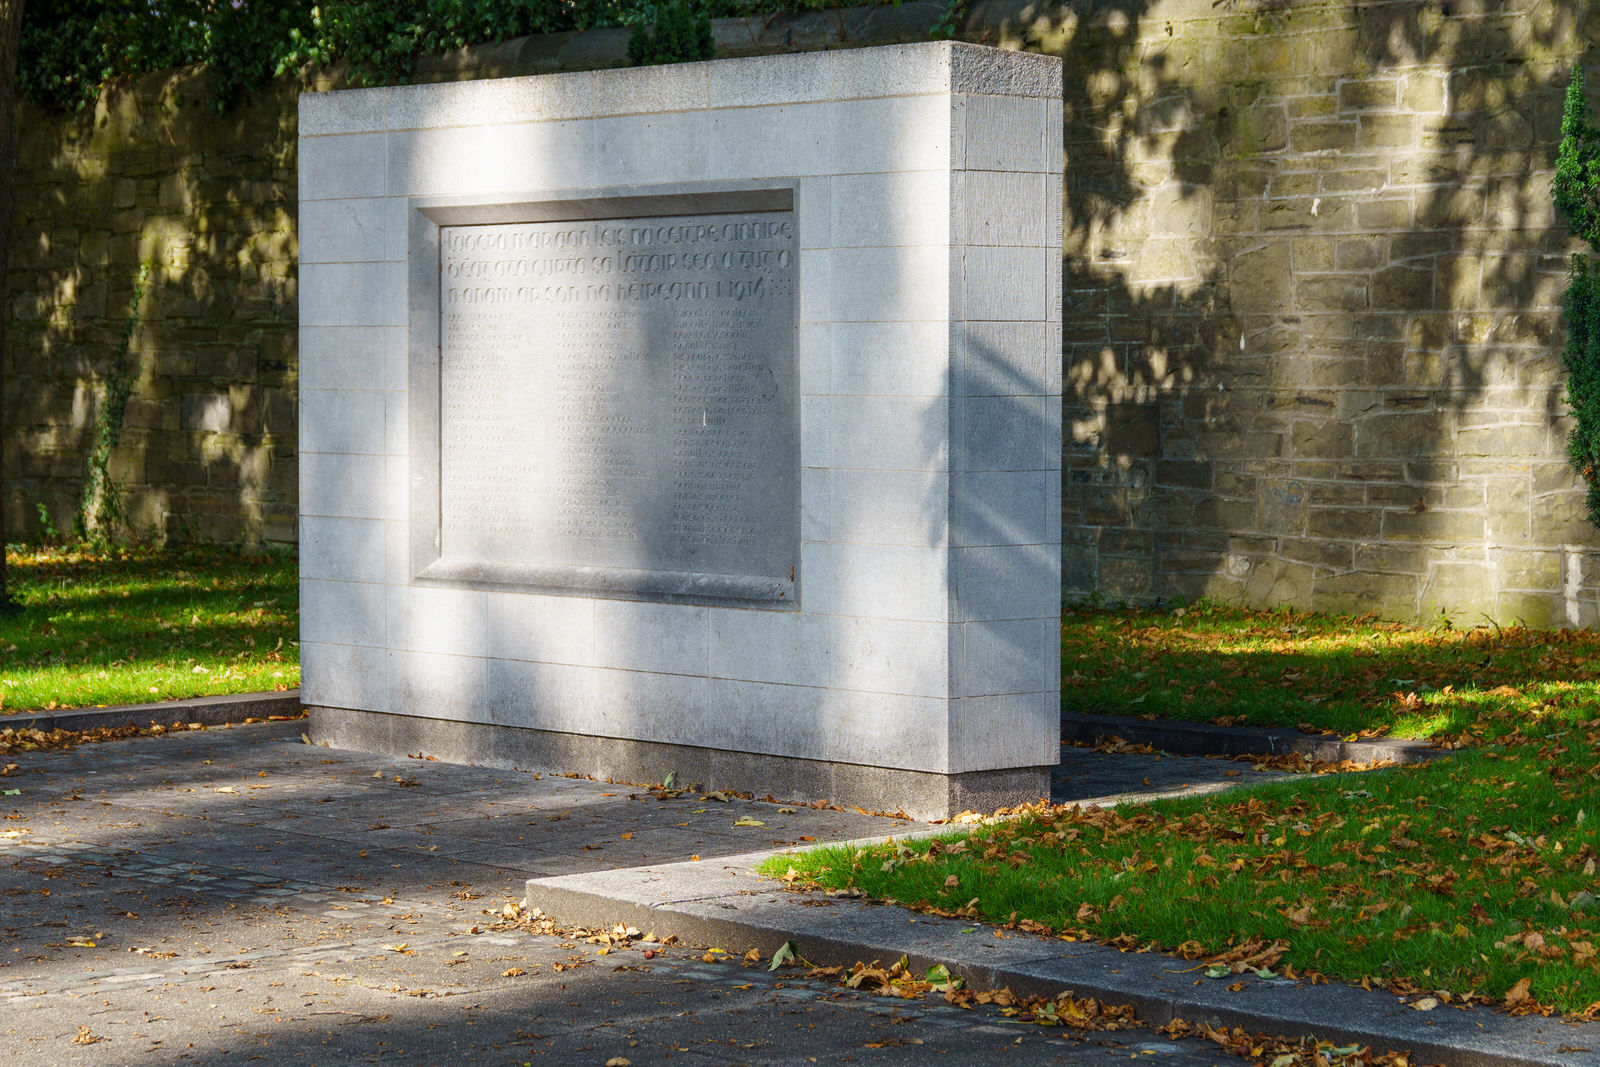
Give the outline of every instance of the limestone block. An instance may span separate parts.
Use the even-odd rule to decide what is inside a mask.
[[[1456,452],[1463,456],[1516,457],[1538,456],[1546,453],[1548,437],[1545,427],[1534,425],[1500,425],[1477,428],[1462,428],[1455,433]]]
[[[383,194],[385,178],[385,137],[378,132],[343,136],[309,137],[301,139],[298,159],[301,199],[363,197]]]
[[[1300,275],[1294,281],[1295,305],[1302,308],[1333,309],[1352,311],[1366,308],[1369,303],[1368,283],[1364,276],[1332,274],[1328,275]],[[1374,291],[1373,300],[1378,297]]]
[[[1563,556],[1559,551],[1534,551],[1511,549],[1491,549],[1491,562],[1500,590],[1557,590],[1562,588],[1564,579]]]
[[[488,691],[488,661],[481,657],[457,655],[443,655],[409,651],[403,652],[390,650],[387,655],[387,709],[398,714],[414,714],[417,709],[427,709],[428,717],[461,722],[490,722],[492,703],[484,698]]]
[[[840,100],[833,104],[831,143],[835,146],[834,165],[837,173],[856,173],[941,169],[965,162],[965,151],[961,141],[954,137],[952,107],[933,96],[908,96],[885,98]]]
[[[1434,273],[1432,269],[1403,266],[1395,266],[1373,274],[1371,285],[1372,304],[1375,308],[1402,310],[1425,310],[1433,307],[1434,289]]]
[[[1496,598],[1493,575],[1487,566],[1461,563],[1436,563],[1421,594],[1420,613],[1423,617],[1444,615],[1448,617],[1475,616],[1493,617]]]
[[[763,177],[830,174],[833,169],[834,112],[829,104],[793,104],[732,109],[712,113],[708,133],[708,175],[713,178]]]
[[[937,544],[946,541],[952,504],[949,498],[950,474],[940,471],[905,471],[838,468],[828,472],[829,539],[838,542],[914,545],[930,542]],[[969,506],[982,507],[976,501]]]
[[[768,612],[753,615],[728,609],[711,609],[709,624],[709,671],[715,677],[818,687],[829,686],[834,676],[832,664],[834,621],[827,617],[807,614]]]
[[[1355,425],[1356,455],[1368,457],[1412,456],[1435,454],[1447,451],[1454,436],[1450,413],[1425,410],[1374,415],[1362,420]]]
[[[1535,629],[1559,628],[1569,626],[1593,627],[1597,616],[1593,600],[1575,603],[1571,598],[1558,594],[1545,594],[1517,591],[1501,591],[1496,596],[1491,617]]]
[[[321,390],[305,389],[300,392],[301,427],[299,437],[302,453],[387,454],[390,450],[386,444],[385,394],[374,390]]]
[[[1292,152],[1346,151],[1356,149],[1359,143],[1359,127],[1356,121],[1331,121],[1308,120],[1291,123],[1289,129],[1289,146]]]
[[[1300,481],[1266,481],[1259,487],[1257,528],[1266,532],[1293,536],[1304,528],[1306,510],[1306,488]]]
[[[1387,539],[1402,541],[1423,541],[1453,543],[1478,543],[1484,540],[1487,532],[1485,518],[1481,513],[1438,511],[1409,511],[1389,511],[1382,513],[1382,536]]]
[[[949,649],[940,623],[914,621],[854,618],[837,620],[830,625],[830,685],[837,689],[892,693],[935,698],[949,692],[950,674]],[[1037,644],[1029,650],[1037,655]]]
[[[1400,199],[1369,200],[1356,205],[1356,222],[1363,230],[1380,231],[1408,229],[1412,224],[1412,203],[1408,200]]]
[[[300,573],[307,578],[383,583],[386,575],[383,525],[380,521],[307,516],[301,519],[299,534]]]
[[[378,519],[388,517],[388,490],[385,457],[372,455],[352,456],[335,456],[317,453],[303,453],[299,459],[299,494],[301,515]]]
[[[1370,612],[1390,612],[1401,616],[1414,615],[1421,589],[1421,579],[1410,575],[1358,571],[1315,578],[1311,599],[1313,610],[1332,613],[1363,614]]]
[[[1280,311],[1292,307],[1292,245],[1287,241],[1272,240],[1242,252],[1234,258],[1229,279],[1235,307],[1242,311]]]
[[[1155,586],[1156,574],[1152,560],[1147,558],[1101,557],[1098,561],[1097,587],[1100,592],[1107,597],[1137,597],[1149,594]]]
[[[1306,535],[1315,538],[1342,539],[1369,539],[1378,537],[1384,528],[1383,514],[1375,510],[1356,510],[1345,508],[1307,508]]]
[[[1593,536],[1593,525],[1589,522],[1582,495],[1576,492],[1537,494],[1530,499],[1527,512],[1530,529],[1539,543],[1552,545],[1587,544]]]
[[[1354,564],[1356,549],[1352,545],[1335,542],[1307,540],[1285,539],[1281,544],[1281,552],[1285,559],[1310,564],[1318,568],[1338,570],[1350,570]],[[1305,602],[1304,596],[1297,602]],[[1285,599],[1284,603],[1292,602]]]
[[[1022,171],[1049,173],[1054,169],[1047,165],[1051,150],[1047,136],[1045,100],[1012,96],[974,95],[964,101],[965,127],[963,137],[965,152],[965,169],[973,171]]]
[[[363,582],[302,579],[300,583],[301,637],[306,642],[362,645],[378,648],[385,647],[385,629],[384,586]]]
[[[947,321],[954,310],[952,298],[961,294],[953,285],[948,262],[918,247],[878,247],[874,248],[836,248],[827,258],[828,303],[817,322],[830,316],[837,322]],[[998,318],[1010,317],[1001,313],[1008,303],[1030,303],[1028,318],[1043,319],[1044,280],[1037,278],[1037,263],[1032,274],[1023,275],[1020,254],[1008,249],[973,249],[991,259],[998,259],[997,268],[1010,271],[1002,278],[975,278],[981,295]],[[1008,285],[1031,283],[1031,291],[1017,295]]]
[[[321,706],[386,710],[388,706],[387,653],[381,648],[317,642],[301,641],[302,678],[309,676],[309,684],[302,682],[302,700]]]

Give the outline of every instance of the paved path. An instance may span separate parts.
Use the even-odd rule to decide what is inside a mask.
[[[1060,763],[1052,772],[1052,801],[1058,803],[1098,804],[1104,805],[1176,796],[1212,793],[1285,775],[1274,771],[1259,772],[1249,763],[1201,756],[1149,755],[1130,753],[1106,754],[1091,749],[1062,746]]]
[[[58,1064],[297,1063],[473,1064],[604,1063],[618,1055],[640,1065],[681,1058],[691,1063],[908,1062],[1110,1064],[1138,1056],[1186,1066],[1236,1061],[1197,1041],[1172,1042],[1149,1031],[1083,1035],[1018,1026],[989,1011],[855,993],[760,967],[704,963],[700,951],[676,946],[646,962],[640,944],[600,956],[594,944],[494,927],[490,912],[521,896],[527,878],[735,855],[821,840],[905,833],[912,824],[861,814],[740,801],[660,800],[636,788],[331,750],[300,744],[300,722],[210,730],[14,757],[20,768],[0,781],[0,815],[0,1061]],[[1062,785],[1080,796],[1227,779],[1227,762],[1130,757],[1091,760],[1069,749]],[[767,825],[738,827],[742,815]]]

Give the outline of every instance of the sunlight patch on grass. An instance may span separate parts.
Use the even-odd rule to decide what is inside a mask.
[[[1468,732],[1485,712],[1513,711],[1534,718],[1549,704],[1600,707],[1600,636],[1591,631],[1534,631],[1519,627],[1487,627],[1463,630],[1284,612],[1255,612],[1203,602],[1183,611],[1068,611],[1062,621],[1062,707],[1067,711],[1144,715],[1202,721],[1225,721],[1361,736],[1430,737]]]
[[[18,617],[0,619],[0,712],[148,702],[204,695],[293,689],[299,684],[296,560],[289,552],[246,554],[217,548],[93,550],[83,547],[7,549],[10,592],[25,608]]]

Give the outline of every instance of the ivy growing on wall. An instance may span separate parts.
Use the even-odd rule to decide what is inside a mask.
[[[1552,188],[1555,203],[1566,218],[1572,234],[1588,243],[1589,251],[1571,256],[1569,282],[1563,298],[1567,330],[1563,360],[1568,372],[1568,400],[1575,422],[1568,441],[1569,458],[1586,483],[1590,520],[1600,527],[1600,270],[1591,256],[1600,251],[1600,131],[1591,121],[1582,68],[1575,68],[1567,89],[1562,126],[1562,136]]]
[[[108,472],[111,453],[119,443],[128,402],[132,389],[134,366],[133,339],[140,321],[141,308],[151,269],[149,264],[142,264],[136,276],[127,313],[106,379],[98,410],[94,440],[87,458],[86,477],[77,519],[79,537],[100,544],[112,538],[118,528],[124,525],[120,495]]]

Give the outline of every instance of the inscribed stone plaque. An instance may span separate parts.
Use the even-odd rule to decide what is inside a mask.
[[[743,212],[440,226],[439,233],[439,560],[484,564],[481,576],[591,592],[792,601],[796,567],[798,450],[795,411],[795,310],[798,249],[792,211]]]

